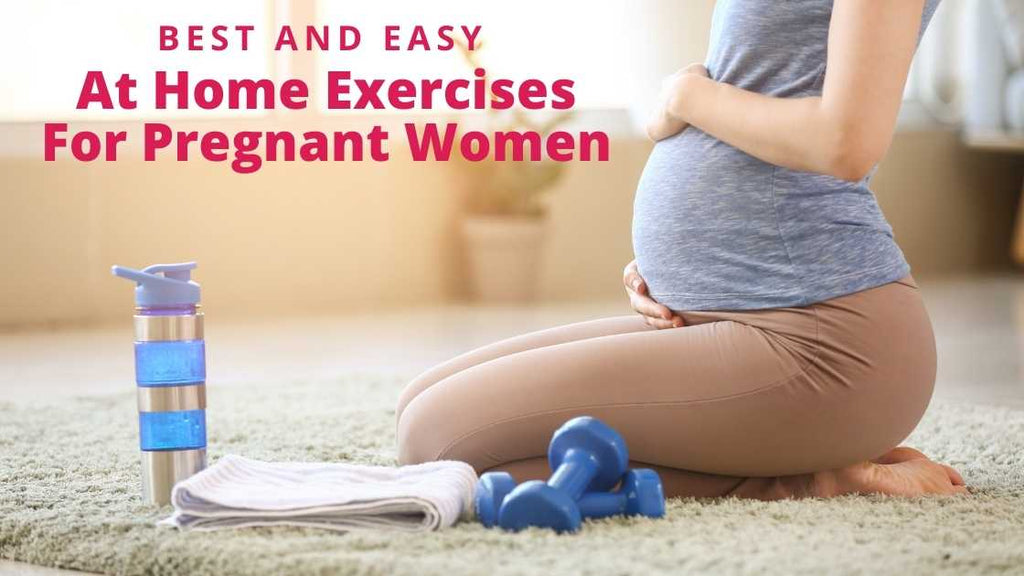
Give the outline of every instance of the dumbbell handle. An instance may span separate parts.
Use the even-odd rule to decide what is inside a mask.
[[[625,515],[627,510],[627,497],[623,494],[618,493],[592,492],[583,495],[577,502],[581,516],[588,518],[598,518]]]
[[[598,462],[593,453],[587,450],[573,448],[567,451],[561,463],[547,482],[548,485],[563,492],[573,500],[579,500],[598,471]]]

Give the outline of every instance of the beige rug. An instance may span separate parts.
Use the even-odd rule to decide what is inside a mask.
[[[589,523],[580,535],[560,537],[540,530],[511,535],[468,524],[440,533],[409,535],[383,532],[347,534],[295,529],[264,529],[209,533],[180,533],[152,525],[168,510],[151,510],[140,505],[134,395],[75,400],[47,408],[19,408],[0,404],[0,558],[52,566],[123,575],[191,574],[217,576],[275,574],[488,575],[521,574],[1024,574],[1024,412],[968,405],[935,404],[910,443],[961,469],[974,492],[969,498],[907,500],[859,496],[832,500],[764,503],[732,500],[670,502],[668,518],[660,521],[616,519]],[[400,383],[367,375],[354,375],[329,385],[289,384],[265,388],[211,388],[209,416],[211,457],[232,453],[270,460],[342,460],[378,464],[394,464],[392,404]]]

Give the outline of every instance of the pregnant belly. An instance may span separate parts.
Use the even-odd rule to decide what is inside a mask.
[[[641,272],[655,298],[669,305],[695,298],[704,300],[760,294],[758,277],[785,278],[793,275],[776,219],[773,188],[774,167],[748,155],[691,127],[679,135],[658,143],[653,150],[639,182],[634,208],[633,233],[634,252]]]

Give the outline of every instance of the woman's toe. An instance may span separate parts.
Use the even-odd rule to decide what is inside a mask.
[[[941,465],[945,470],[950,480],[954,486],[958,486],[962,487],[965,486],[965,482],[963,478],[959,472],[955,469],[949,465],[941,464]]]

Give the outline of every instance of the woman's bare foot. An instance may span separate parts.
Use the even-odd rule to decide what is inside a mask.
[[[948,495],[968,493],[962,476],[952,467],[930,460],[923,453],[908,447],[899,447],[874,460],[854,465],[846,468],[815,474],[814,495],[825,497],[852,493],[867,494],[885,494],[897,496]]]
[[[840,469],[809,474],[771,478],[747,478],[729,493],[733,496],[766,500],[811,497],[831,497],[849,494],[884,494],[898,496],[951,495],[967,493],[963,478],[956,470],[949,466],[929,460],[923,453],[908,447],[898,447],[876,459]]]

